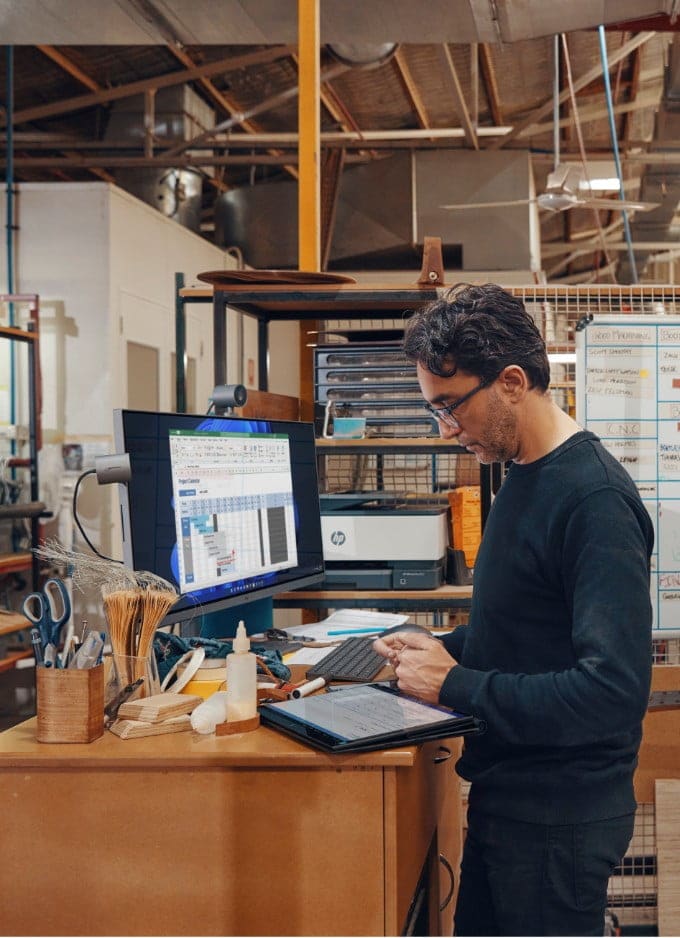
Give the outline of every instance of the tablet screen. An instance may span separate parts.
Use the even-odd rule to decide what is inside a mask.
[[[304,725],[320,730],[338,740],[348,742],[398,734],[407,736],[425,728],[450,723],[457,718],[465,719],[465,715],[457,713],[445,707],[428,703],[401,693],[391,686],[373,685],[350,686],[328,693],[271,704],[269,707]]]

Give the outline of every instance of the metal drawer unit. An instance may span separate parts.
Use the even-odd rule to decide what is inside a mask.
[[[415,364],[405,359],[399,342],[381,342],[377,343],[350,343],[346,345],[324,345],[316,347],[314,359],[315,397],[318,420],[322,423],[327,410],[337,416],[365,417],[369,435],[383,437],[426,437],[438,435],[434,423],[423,407]]]

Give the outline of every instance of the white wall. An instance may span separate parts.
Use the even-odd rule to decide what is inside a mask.
[[[183,272],[187,285],[200,285],[195,276],[203,270],[233,268],[235,258],[117,187],[104,183],[21,183],[17,188],[15,215],[17,224],[15,292],[40,294],[41,356],[44,391],[43,427],[46,440],[58,443],[73,437],[111,434],[111,409],[127,405],[126,340],[157,346],[160,356],[160,409],[170,409],[174,378],[170,362],[175,343],[175,272]],[[203,409],[213,385],[212,306],[208,304],[186,304],[187,353],[196,359],[198,376],[197,409]],[[297,323],[276,323],[271,325],[270,391],[298,396]],[[244,366],[238,360],[240,317],[230,311],[227,326],[227,381],[258,387],[256,321],[244,316]],[[5,421],[2,389],[8,374],[5,361],[0,359],[0,423]],[[0,258],[0,292],[7,291],[6,252]],[[248,381],[248,359],[255,365],[253,382]],[[5,192],[0,193],[0,211],[5,212]]]
[[[108,228],[108,191],[103,184],[23,184],[18,187],[15,216],[18,225],[16,259],[15,292],[39,294],[41,307],[40,322],[44,409],[43,424],[46,440],[61,440],[66,433],[94,433],[99,413],[111,411],[112,403],[108,349],[110,340],[108,307],[109,277],[107,258]],[[2,291],[7,291],[6,254],[2,256]],[[0,203],[5,212],[3,191]]]
[[[234,266],[234,259],[192,232],[163,216],[156,210],[116,187],[108,187],[110,195],[109,237],[108,241],[110,280],[110,316],[118,337],[112,344],[114,406],[127,406],[126,345],[129,340],[158,348],[160,356],[159,410],[170,410],[174,377],[171,358],[175,348],[175,273],[182,272],[188,284],[202,271]],[[196,397],[197,409],[207,409],[209,395],[213,386],[212,309],[210,304],[200,305],[185,307],[187,351],[197,359],[198,387]],[[235,340],[235,326],[231,324],[229,340]]]
[[[128,405],[127,344],[131,341],[158,351],[158,409],[172,410],[174,375],[172,357],[175,345],[175,272],[183,272],[187,285],[197,284],[197,272],[234,267],[236,259],[119,188],[103,182],[19,184],[15,205],[16,234],[14,291],[40,295],[41,362],[43,383],[43,427],[45,444],[41,456],[41,490],[56,519],[45,528],[49,536],[58,534],[67,545],[74,536],[69,499],[78,472],[64,473],[61,455],[62,443],[81,442],[89,455],[112,451],[112,409]],[[206,410],[213,385],[212,304],[185,304],[187,355],[196,361],[196,411]],[[79,497],[79,517],[92,541],[105,553],[120,557],[117,501],[114,486],[105,492],[88,480]],[[272,343],[275,347],[270,390],[298,395],[297,323],[286,323],[273,326]],[[247,381],[247,358],[257,361],[255,321],[244,317],[244,367],[238,360],[240,316],[231,311],[227,323],[228,361],[227,382]],[[8,422],[9,378],[8,343],[0,343],[0,424]],[[75,596],[77,605],[95,622],[97,603],[93,598]],[[6,252],[0,252],[0,292],[7,292]],[[18,394],[18,422],[27,422],[21,407],[27,395],[23,385]],[[19,361],[18,376],[25,382],[25,365]],[[5,192],[0,193],[0,211],[5,215]],[[17,307],[15,313],[17,321],[26,310]],[[86,550],[78,534],[74,545]],[[250,386],[257,387],[257,368]]]

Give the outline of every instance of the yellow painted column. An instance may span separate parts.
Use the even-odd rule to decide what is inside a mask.
[[[298,269],[316,272],[320,271],[321,261],[320,108],[320,0],[298,0],[299,74],[298,125],[299,134],[298,149]],[[309,332],[318,328],[317,322],[302,322],[299,327],[300,369],[300,417],[304,420],[312,420],[314,395],[312,350],[308,347],[310,341]]]
[[[320,270],[320,106],[320,55],[319,0],[298,0],[299,75],[298,124],[299,133],[298,154],[299,158],[298,203],[298,266],[300,270],[316,271]]]

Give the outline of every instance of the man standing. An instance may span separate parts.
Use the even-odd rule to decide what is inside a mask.
[[[447,297],[416,313],[406,324],[405,355],[416,364],[421,391],[443,437],[456,440],[483,463],[507,462],[511,465],[489,513],[474,570],[474,592],[469,621],[441,640],[403,631],[376,641],[376,648],[393,662],[401,690],[486,720],[486,733],[467,739],[456,771],[471,783],[468,820],[455,922],[456,935],[603,935],[608,879],[632,837],[635,807],[633,777],[651,680],[651,611],[649,573],[654,534],[651,521],[628,474],[591,432],[584,431],[553,402],[549,390],[549,366],[544,340],[520,300],[491,284],[454,288]]]

